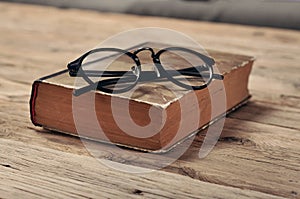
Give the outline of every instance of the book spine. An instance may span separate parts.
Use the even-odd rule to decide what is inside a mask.
[[[35,83],[32,84],[32,88],[30,102],[29,101],[30,107],[30,114],[31,122],[36,126],[42,127],[42,125],[37,123],[35,119],[36,114],[35,113],[35,106],[36,100],[38,93],[38,87],[39,85],[43,80],[51,78],[64,73],[69,71],[67,70],[69,69],[65,69],[65,70],[60,71],[50,75],[46,76],[43,77],[33,82]]]
[[[40,80],[38,80],[33,83],[32,88],[31,96],[29,104],[30,104],[30,114],[31,122],[36,126],[40,126],[40,127],[43,125],[38,124],[35,119],[36,114],[35,111],[35,104],[37,96],[39,83],[40,83]]]

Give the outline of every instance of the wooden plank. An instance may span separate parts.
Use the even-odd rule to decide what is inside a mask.
[[[253,55],[257,57],[250,80],[250,91],[253,95],[251,103],[233,114],[227,119],[221,140],[207,158],[198,160],[198,152],[204,136],[199,135],[186,153],[177,162],[164,169],[170,172],[189,176],[197,182],[205,181],[222,185],[254,190],[286,197],[295,198],[299,197],[299,158],[300,154],[299,143],[299,89],[300,35],[298,31],[294,31],[223,24],[214,24],[201,22],[149,17],[141,17],[74,10],[64,10],[35,6],[4,3],[0,3],[0,68],[0,137],[8,140],[24,142],[29,146],[41,146],[52,149],[76,154],[89,155],[79,140],[68,136],[52,133],[33,127],[29,120],[28,105],[31,81],[39,77],[48,74],[65,67],[66,63],[111,35],[127,29],[145,26],[158,26],[174,29],[185,33],[194,38],[206,47],[234,53]],[[144,166],[149,163],[136,157],[130,157],[126,152],[122,154],[114,153],[108,145],[98,156],[108,159],[129,164]],[[34,188],[36,193],[45,188],[27,186],[15,192],[21,194]],[[175,186],[182,176],[170,174],[174,180],[167,183]],[[0,191],[3,192],[12,188],[6,184],[0,187]],[[10,174],[2,177],[6,180],[15,175]],[[22,177],[29,170],[25,170],[18,178]],[[191,189],[192,194],[198,192]]]
[[[279,126],[300,131],[300,109],[294,107],[282,106],[272,104],[265,102],[261,102],[254,99],[250,101],[247,105],[241,108],[240,110],[233,113],[228,116],[231,118],[235,118],[249,121],[253,121],[259,123],[267,124],[272,125]]]
[[[263,192],[270,193],[287,197],[298,197],[298,193],[300,174],[300,157],[299,155],[300,149],[298,144],[300,140],[299,131],[241,120],[227,119],[223,134],[217,145],[208,157],[203,160],[196,158],[198,154],[197,146],[201,144],[203,138],[197,137],[199,142],[194,141],[193,145],[178,162],[184,173],[195,178],[204,179],[209,182],[217,182],[221,184],[229,184],[232,186],[242,187],[247,189],[258,190]]]
[[[220,196],[227,198],[238,195],[241,198],[278,198],[278,197],[253,191],[245,190],[208,183],[194,180],[190,178],[160,171],[139,175],[134,175],[113,170],[108,168],[93,158],[61,152],[39,147],[31,147],[25,144],[18,142],[0,139],[1,146],[0,151],[1,160],[0,165],[0,186],[1,198],[10,198],[15,197],[30,198],[34,197],[53,198],[63,198],[67,197],[78,198],[96,198],[100,197],[111,198],[127,197],[136,198],[142,196],[148,198],[155,198],[159,197],[164,198],[212,198]],[[176,183],[173,182],[176,177]]]
[[[299,147],[300,137],[299,130],[255,122],[231,118],[227,118],[221,139],[217,145],[206,159],[198,159],[199,148],[203,140],[203,134],[198,135],[192,145],[184,155],[177,161],[163,170],[167,171],[182,174],[198,180],[229,186],[237,187],[254,190],[286,197],[293,197],[298,195],[297,190],[299,186],[300,172],[300,145]],[[6,120],[2,119],[2,128],[0,132],[1,137],[7,139],[21,141],[29,146],[36,145],[67,152],[89,156],[90,155],[83,146],[80,140],[72,137],[33,128],[28,121],[24,121],[24,116],[27,112],[15,112],[14,109],[24,105],[20,103],[15,107],[6,107],[2,104],[0,113],[1,119],[5,116],[3,112],[8,113],[9,117]],[[160,162],[154,162],[156,156],[150,157],[146,159],[139,157],[139,153],[132,154],[131,151],[125,150],[121,153],[108,145],[101,145],[101,151],[96,150],[99,144],[92,142],[89,146],[91,151],[95,156],[131,165],[150,167]],[[240,110],[236,114],[240,115]],[[162,158],[168,158],[163,155]]]
[[[0,28],[5,39],[0,41],[2,50],[0,55],[1,59],[1,73],[9,79],[15,80],[18,74],[22,75],[22,81],[28,83],[32,81],[33,77],[39,77],[60,69],[66,65],[66,63],[94,46],[106,38],[123,30],[139,27],[142,23],[145,26],[154,26],[159,22],[162,27],[173,28],[186,34],[194,38],[205,47],[215,49],[236,53],[243,53],[255,56],[257,58],[250,81],[250,89],[273,95],[276,94],[295,97],[299,98],[299,86],[296,80],[298,79],[298,64],[300,60],[298,54],[300,46],[299,31],[277,30],[266,28],[255,28],[243,26],[231,25],[224,25],[199,22],[147,17],[139,17],[137,21],[135,16],[110,14],[110,15],[92,12],[73,10],[61,10],[52,8],[33,6],[20,6],[17,4],[12,4],[2,3],[2,13]],[[23,68],[23,70],[14,70],[14,65]],[[77,19],[78,13],[82,13],[85,17]],[[98,18],[109,18],[109,20],[94,20]],[[35,15],[29,15],[27,14],[35,11]],[[27,74],[30,69],[34,69],[31,73]],[[38,19],[44,19],[42,24]],[[128,21],[136,21],[136,23],[129,23]],[[8,5],[12,9],[5,9]],[[23,17],[18,18],[20,13]],[[16,21],[13,24],[9,21]],[[80,30],[85,27],[85,31]],[[222,37],[219,36],[222,31]],[[14,51],[17,47],[18,51]],[[43,65],[43,69],[39,68]],[[46,12],[39,12],[42,10]]]

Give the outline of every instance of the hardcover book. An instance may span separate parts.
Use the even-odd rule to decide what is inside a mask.
[[[68,70],[64,70],[39,79],[33,83],[30,103],[31,118],[34,125],[43,127],[52,130],[94,140],[146,151],[158,151],[163,152],[167,151],[209,124],[245,103],[249,98],[248,81],[254,59],[248,56],[232,54],[214,51],[209,51],[209,55],[215,60],[214,70],[225,77],[222,81],[213,79],[209,86],[200,90],[188,90],[180,87],[162,78],[156,81],[149,81],[139,82],[133,90],[123,93],[106,93],[98,90],[92,89],[78,96],[73,95],[75,91],[88,85],[81,77],[71,77]],[[142,61],[143,70],[153,71],[153,66],[149,66],[149,52],[142,52],[138,55]],[[167,59],[176,64],[181,63],[180,59],[170,55]],[[126,60],[118,59],[113,63],[122,68]],[[223,107],[219,107],[223,102]]]

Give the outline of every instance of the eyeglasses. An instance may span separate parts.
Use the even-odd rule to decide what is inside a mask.
[[[170,47],[162,49],[155,53],[154,49],[147,47],[143,47],[132,52],[125,50],[114,48],[98,48],[87,52],[77,59],[67,65],[70,77],[81,77],[90,85],[74,90],[73,95],[78,96],[92,90],[96,89],[106,93],[121,93],[126,92],[135,87],[138,82],[153,81],[165,81],[166,79],[172,82],[178,86],[190,90],[198,90],[206,88],[210,84],[213,79],[223,80],[223,75],[218,74],[214,74],[213,66],[215,62],[213,59],[196,51],[181,47]],[[150,51],[153,64],[153,70],[142,70],[142,65],[148,65],[141,62],[139,57],[137,55],[144,51]],[[144,58],[145,54],[141,57]]]

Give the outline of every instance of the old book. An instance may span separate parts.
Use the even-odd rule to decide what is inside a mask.
[[[30,103],[31,107],[31,117],[33,124],[52,130],[74,135],[99,141],[113,143],[118,145],[125,146],[148,151],[158,151],[165,152],[183,140],[196,132],[219,117],[235,109],[245,102],[249,99],[248,81],[254,59],[247,56],[212,51],[208,51],[210,55],[216,62],[215,66],[224,77],[224,81],[213,80],[208,88],[196,91],[192,91],[181,88],[168,81],[141,82],[135,90],[129,95],[125,93],[115,94],[109,94],[92,90],[77,97],[73,95],[73,90],[78,88],[84,81],[75,82],[76,78],[70,77],[68,71],[66,70],[44,77],[34,82],[32,89],[32,94]],[[215,107],[212,112],[212,98],[216,101],[220,100],[220,104],[222,104],[222,95],[225,100],[225,107]],[[129,122],[133,122],[136,128],[123,129],[122,125]],[[149,54],[143,52],[138,57],[149,57]],[[189,126],[190,121],[195,122]],[[195,114],[199,114],[199,117],[195,117]],[[102,129],[99,133],[99,125]],[[188,125],[182,126],[184,122]],[[97,121],[95,125],[95,117]],[[119,60],[121,65],[122,60]]]

